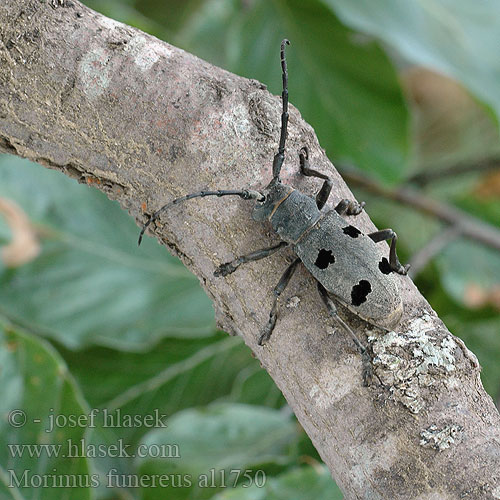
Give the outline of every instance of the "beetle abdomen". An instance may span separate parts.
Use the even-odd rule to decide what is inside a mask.
[[[393,327],[399,320],[402,313],[402,304],[396,280],[387,259],[373,241],[358,229],[350,224],[334,211],[330,211],[323,216],[299,241],[295,246],[295,251],[312,275],[337,299],[362,318],[382,326]]]

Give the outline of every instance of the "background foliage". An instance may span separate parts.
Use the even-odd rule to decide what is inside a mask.
[[[85,487],[71,490],[71,498],[98,499],[164,498],[179,499],[341,499],[341,494],[271,380],[239,340],[215,331],[212,307],[193,276],[151,238],[138,250],[136,246],[137,228],[131,219],[114,203],[92,188],[79,185],[58,173],[10,156],[0,157],[0,198],[14,201],[28,216],[41,241],[41,254],[16,268],[0,263],[1,413],[20,408],[43,422],[15,428],[0,420],[0,498],[67,498],[63,488],[8,488],[10,470],[105,475],[111,468],[122,474],[169,474],[196,478],[212,469],[228,471],[226,485],[233,486],[236,469],[266,472],[266,486],[248,488],[243,476],[236,487],[222,487],[220,474],[216,488],[185,486],[167,489]],[[283,36],[289,38],[290,100],[313,126],[334,164],[355,166],[388,187],[411,185],[414,174],[440,171],[464,162],[473,166],[466,174],[451,173],[432,183],[414,186],[422,194],[458,207],[500,228],[500,172],[473,169],[482,159],[499,157],[498,120],[500,107],[498,42],[500,7],[493,2],[471,3],[461,0],[379,0],[301,0],[87,0],[88,6],[153,34],[233,72],[265,82],[274,94],[281,92],[277,49]],[[460,238],[447,244],[415,281],[452,332],[464,339],[483,365],[482,381],[492,397],[498,397],[500,384],[500,259],[499,252]],[[66,460],[14,457],[5,446],[15,443],[67,444],[68,440],[113,444],[121,439],[130,444],[179,444],[181,459],[95,457]],[[379,227],[392,227],[399,232],[400,254],[406,261],[442,230],[439,222],[414,210],[360,191],[355,195],[367,201],[368,211]],[[167,429],[105,427],[101,421],[93,428],[60,428],[58,432],[42,433],[51,413],[87,415],[91,408],[144,416],[158,411],[167,415]],[[0,218],[0,243],[6,244],[11,238],[11,226]]]

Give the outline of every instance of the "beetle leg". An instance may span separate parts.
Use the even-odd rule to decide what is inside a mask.
[[[308,176],[317,177],[325,180],[320,190],[316,196],[316,202],[318,209],[322,209],[326,203],[330,194],[332,189],[333,183],[332,179],[327,175],[310,168],[309,166],[308,147],[303,147],[300,151],[299,155],[300,165],[300,170],[303,175]]]
[[[280,296],[288,284],[297,266],[301,262],[300,258],[296,258],[287,268],[273,291],[274,298],[268,322],[264,328],[259,339],[258,344],[262,346],[266,342],[268,341],[276,324],[277,316],[277,303]]]
[[[300,151],[299,156],[301,173],[306,176],[318,177],[325,180],[319,192],[317,193],[316,198],[317,207],[321,210],[325,205],[331,192],[333,185],[332,179],[327,175],[313,169],[309,167],[308,147],[303,147]],[[360,203],[344,199],[334,209],[341,215],[358,215],[366,204],[364,202]]]
[[[335,208],[335,211],[340,215],[359,215],[362,211],[365,205],[365,202],[358,203],[358,202],[354,200],[342,199]]]
[[[336,306],[323,285],[317,280],[317,287],[321,297],[330,315],[337,323],[341,327],[350,334],[362,357],[363,365],[363,381],[365,386],[368,386],[373,376],[372,364],[372,360],[366,348],[359,340],[354,332],[338,315]]]
[[[240,265],[245,263],[259,260],[268,257],[282,248],[288,245],[288,243],[283,241],[278,244],[271,247],[258,250],[246,255],[241,256],[234,260],[220,265],[214,272],[214,277],[226,276],[234,272]]]
[[[368,236],[376,243],[386,240],[391,240],[390,249],[389,259],[389,263],[391,270],[397,273],[402,275],[406,275],[411,265],[407,264],[403,266],[398,259],[396,251],[397,235],[392,229],[384,229],[368,234]]]

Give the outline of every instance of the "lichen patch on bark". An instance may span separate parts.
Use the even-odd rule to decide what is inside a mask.
[[[108,65],[110,61],[111,55],[104,48],[98,47],[86,53],[82,58],[79,68],[80,80],[83,84],[82,88],[86,95],[92,100],[102,95],[109,86],[110,82],[110,69]]]
[[[161,44],[152,44],[150,40],[140,35],[136,35],[130,39],[126,46],[125,51],[131,53],[134,59],[134,62],[142,72],[146,72],[162,57],[168,58],[172,56],[172,51],[167,47]]]
[[[463,431],[463,427],[459,425],[453,424],[451,425],[446,425],[441,428],[435,425],[432,425],[422,431],[420,435],[421,436],[420,445],[424,447],[427,447],[442,451],[448,448],[456,442]]]
[[[374,363],[377,374],[385,385],[389,387],[393,399],[400,402],[413,413],[418,414],[426,405],[423,389],[435,383],[436,379],[435,369],[443,369],[445,374],[454,371],[456,360],[453,352],[458,346],[449,334],[442,336],[434,318],[426,312],[423,316],[412,319],[405,332],[398,333],[391,331],[382,335],[373,335],[369,337],[374,355]]]

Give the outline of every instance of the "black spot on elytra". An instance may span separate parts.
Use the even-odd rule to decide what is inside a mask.
[[[388,260],[384,257],[383,257],[381,261],[379,263],[379,268],[382,273],[387,275],[388,273],[389,275],[392,271],[392,269]]]
[[[316,260],[315,263],[316,266],[321,269],[325,269],[331,264],[335,262],[335,258],[332,254],[332,250],[320,249]]]
[[[353,238],[357,238],[361,232],[360,230],[355,227],[351,225],[348,226],[343,228],[343,232]]]
[[[363,303],[367,301],[367,296],[372,290],[370,283],[366,280],[361,280],[358,284],[353,286],[351,293],[352,305],[357,306],[361,305]]]

